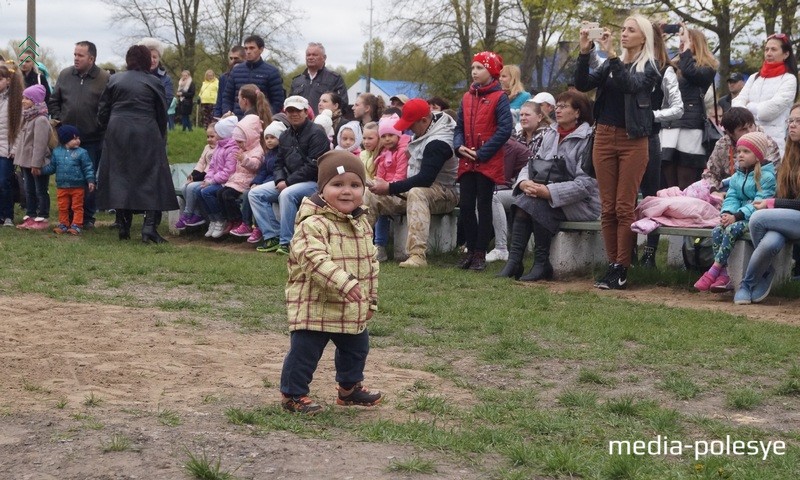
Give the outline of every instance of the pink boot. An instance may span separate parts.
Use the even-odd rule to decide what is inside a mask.
[[[721,273],[717,278],[712,284],[709,289],[712,293],[723,293],[734,290],[734,287],[732,281],[727,273]]]
[[[700,291],[708,291],[717,278],[717,277],[713,275],[710,271],[706,271],[694,285],[695,288]]]

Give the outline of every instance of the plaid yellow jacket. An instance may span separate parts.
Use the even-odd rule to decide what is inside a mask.
[[[366,218],[365,210],[360,208],[350,215],[345,215],[329,206],[316,194],[302,201],[295,223],[295,232],[291,242],[288,264],[289,275],[285,291],[290,331],[299,330],[310,330],[337,333],[359,334],[366,328],[368,310],[377,310],[377,278],[380,266],[375,258],[376,250],[373,244],[373,231]],[[345,296],[356,283],[360,286],[363,299],[357,302],[349,302]]]

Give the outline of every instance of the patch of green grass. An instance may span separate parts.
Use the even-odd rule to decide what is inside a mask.
[[[68,401],[66,397],[60,397],[56,402],[55,406],[59,409],[63,409],[68,405]]]
[[[598,396],[595,392],[567,389],[558,396],[558,401],[562,406],[587,409],[596,407]]]
[[[222,469],[221,462],[221,458],[214,459],[207,456],[205,451],[200,455],[196,455],[187,450],[186,453],[189,459],[184,462],[183,469],[194,478],[201,480],[231,480],[234,478],[232,473]]]
[[[695,384],[694,381],[683,374],[675,372],[667,374],[660,386],[663,390],[673,393],[678,400],[687,400],[695,398],[701,391],[700,387]]]
[[[583,476],[584,472],[582,473],[585,463],[583,450],[573,445],[546,445],[541,447],[539,454],[541,463],[545,472],[559,476],[563,475],[568,477]]]
[[[442,415],[454,412],[454,409],[448,402],[446,398],[440,396],[436,396],[420,393],[413,398],[408,409],[412,412],[428,412],[437,415]]]
[[[89,407],[98,407],[103,403],[103,399],[95,395],[92,390],[89,395],[85,395],[83,405]]]
[[[393,460],[388,467],[389,471],[397,472],[401,472],[413,474],[433,474],[437,472],[435,463],[430,460],[422,459],[418,457],[411,457],[411,458],[400,460]]]
[[[625,395],[618,398],[612,399],[608,399],[605,404],[606,410],[614,414],[622,416],[635,416],[639,414],[641,409],[638,401],[633,397],[629,395]]]
[[[121,434],[113,434],[107,442],[102,443],[101,447],[104,453],[115,452],[120,452],[129,450],[131,447],[131,443],[130,439],[125,436]]]
[[[51,391],[39,385],[34,384],[29,382],[27,379],[23,378],[23,389],[26,391],[36,393],[42,393],[47,394],[51,393]]]
[[[591,369],[581,368],[579,371],[577,381],[580,383],[588,384],[605,385],[610,385],[612,382],[602,376],[597,372]]]
[[[163,425],[171,427],[175,427],[183,423],[179,414],[173,410],[168,409],[158,410],[157,416],[159,423]]]
[[[751,410],[761,404],[763,400],[762,394],[751,388],[738,388],[730,391],[726,396],[726,404],[730,407],[739,410]]]

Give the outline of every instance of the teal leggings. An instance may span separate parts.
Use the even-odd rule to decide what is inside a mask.
[[[727,227],[723,227],[719,225],[714,228],[712,232],[712,242],[714,253],[714,258],[715,262],[723,266],[727,266],[728,259],[736,241],[742,237],[747,227],[747,221],[737,221]]]

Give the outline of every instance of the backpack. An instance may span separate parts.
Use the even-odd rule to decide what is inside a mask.
[[[50,132],[48,142],[48,147],[51,152],[59,145],[59,140],[57,130],[58,126],[62,123],[58,120],[52,119],[49,120],[50,126]]]
[[[684,264],[687,270],[694,271],[706,271],[713,265],[714,261],[713,240],[709,237],[699,237],[685,236],[683,240],[682,253]]]

